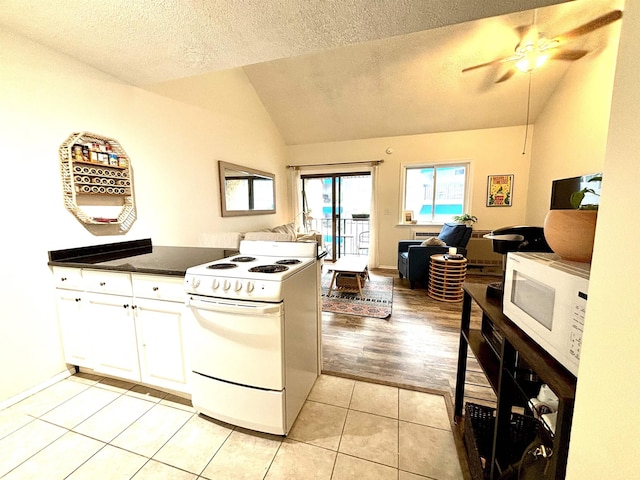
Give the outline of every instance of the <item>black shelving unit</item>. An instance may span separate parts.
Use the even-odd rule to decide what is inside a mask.
[[[491,434],[483,440],[492,445],[481,445],[481,450],[488,452],[483,474],[484,478],[496,479],[504,468],[508,468],[507,459],[513,459],[513,424],[514,412],[525,417],[533,415],[528,403],[529,398],[534,397],[542,384],[547,384],[559,399],[559,405],[555,433],[545,427],[544,422],[533,422],[543,428],[542,435],[548,440],[553,452],[543,480],[561,480],[565,478],[568,450],[576,387],[576,377],[534,342],[502,313],[501,299],[486,296],[486,285],[465,283],[463,301],[454,412],[454,422],[461,427],[465,420],[463,415],[467,352],[470,348],[497,396],[497,403]],[[481,329],[470,329],[472,300],[476,303],[483,312]],[[470,464],[477,463],[477,459],[470,459]],[[514,452],[519,456],[523,452]]]

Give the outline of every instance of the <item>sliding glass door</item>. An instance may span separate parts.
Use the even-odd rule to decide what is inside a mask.
[[[368,255],[370,204],[371,206],[371,177],[369,171],[365,173],[302,175],[302,200],[303,208],[306,213],[306,225],[308,229],[317,231],[322,233],[324,246],[328,252],[327,260],[335,260],[346,255]]]

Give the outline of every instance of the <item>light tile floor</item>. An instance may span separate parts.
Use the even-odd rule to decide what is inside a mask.
[[[170,479],[174,480],[207,479],[329,479],[457,480],[463,479],[443,396],[434,395],[325,375],[319,377],[288,437],[260,434],[209,419],[196,413],[187,400],[131,383],[79,373],[61,381],[0,412],[0,476],[1,480],[30,479]]]

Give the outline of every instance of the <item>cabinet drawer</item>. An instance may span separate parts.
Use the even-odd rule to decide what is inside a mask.
[[[98,270],[92,270],[84,269],[83,272],[84,285],[86,290],[92,292],[114,294],[132,296],[132,291],[130,274]]]
[[[183,302],[185,300],[184,277],[169,276],[132,274],[132,280],[134,296],[138,298],[142,298],[166,300]]]
[[[79,268],[61,267],[53,266],[54,283],[57,288],[61,288],[77,290],[82,290],[84,287],[82,274],[82,270]]]

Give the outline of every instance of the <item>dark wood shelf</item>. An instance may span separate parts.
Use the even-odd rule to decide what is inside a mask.
[[[479,330],[470,330],[466,336],[469,345],[480,366],[488,380],[495,394],[498,390],[498,385],[500,370],[500,364],[498,359],[490,346],[486,341]]]
[[[500,300],[486,295],[486,285],[466,283],[462,287],[490,318],[494,325],[503,336],[538,375],[542,382],[547,384],[557,395],[567,398],[574,398],[577,378],[551,356],[502,313],[502,305]]]
[[[566,467],[577,378],[539,346],[503,314],[501,299],[487,296],[486,285],[464,283],[458,366],[454,412],[454,421],[459,424],[463,410],[467,353],[470,348],[498,398],[495,426],[490,443],[491,456],[489,478],[496,479],[499,474],[498,459],[503,458],[511,445],[508,434],[510,419],[514,407],[527,406],[529,398],[535,397],[541,384],[546,383],[559,398],[555,436],[546,428],[553,451],[544,480],[561,480],[565,478]],[[471,305],[474,301],[483,312],[483,329],[485,318],[493,326],[495,335],[503,340],[492,346],[480,330],[470,329]],[[530,373],[536,380],[532,381],[519,378],[520,372]],[[528,408],[524,414],[531,412]]]

